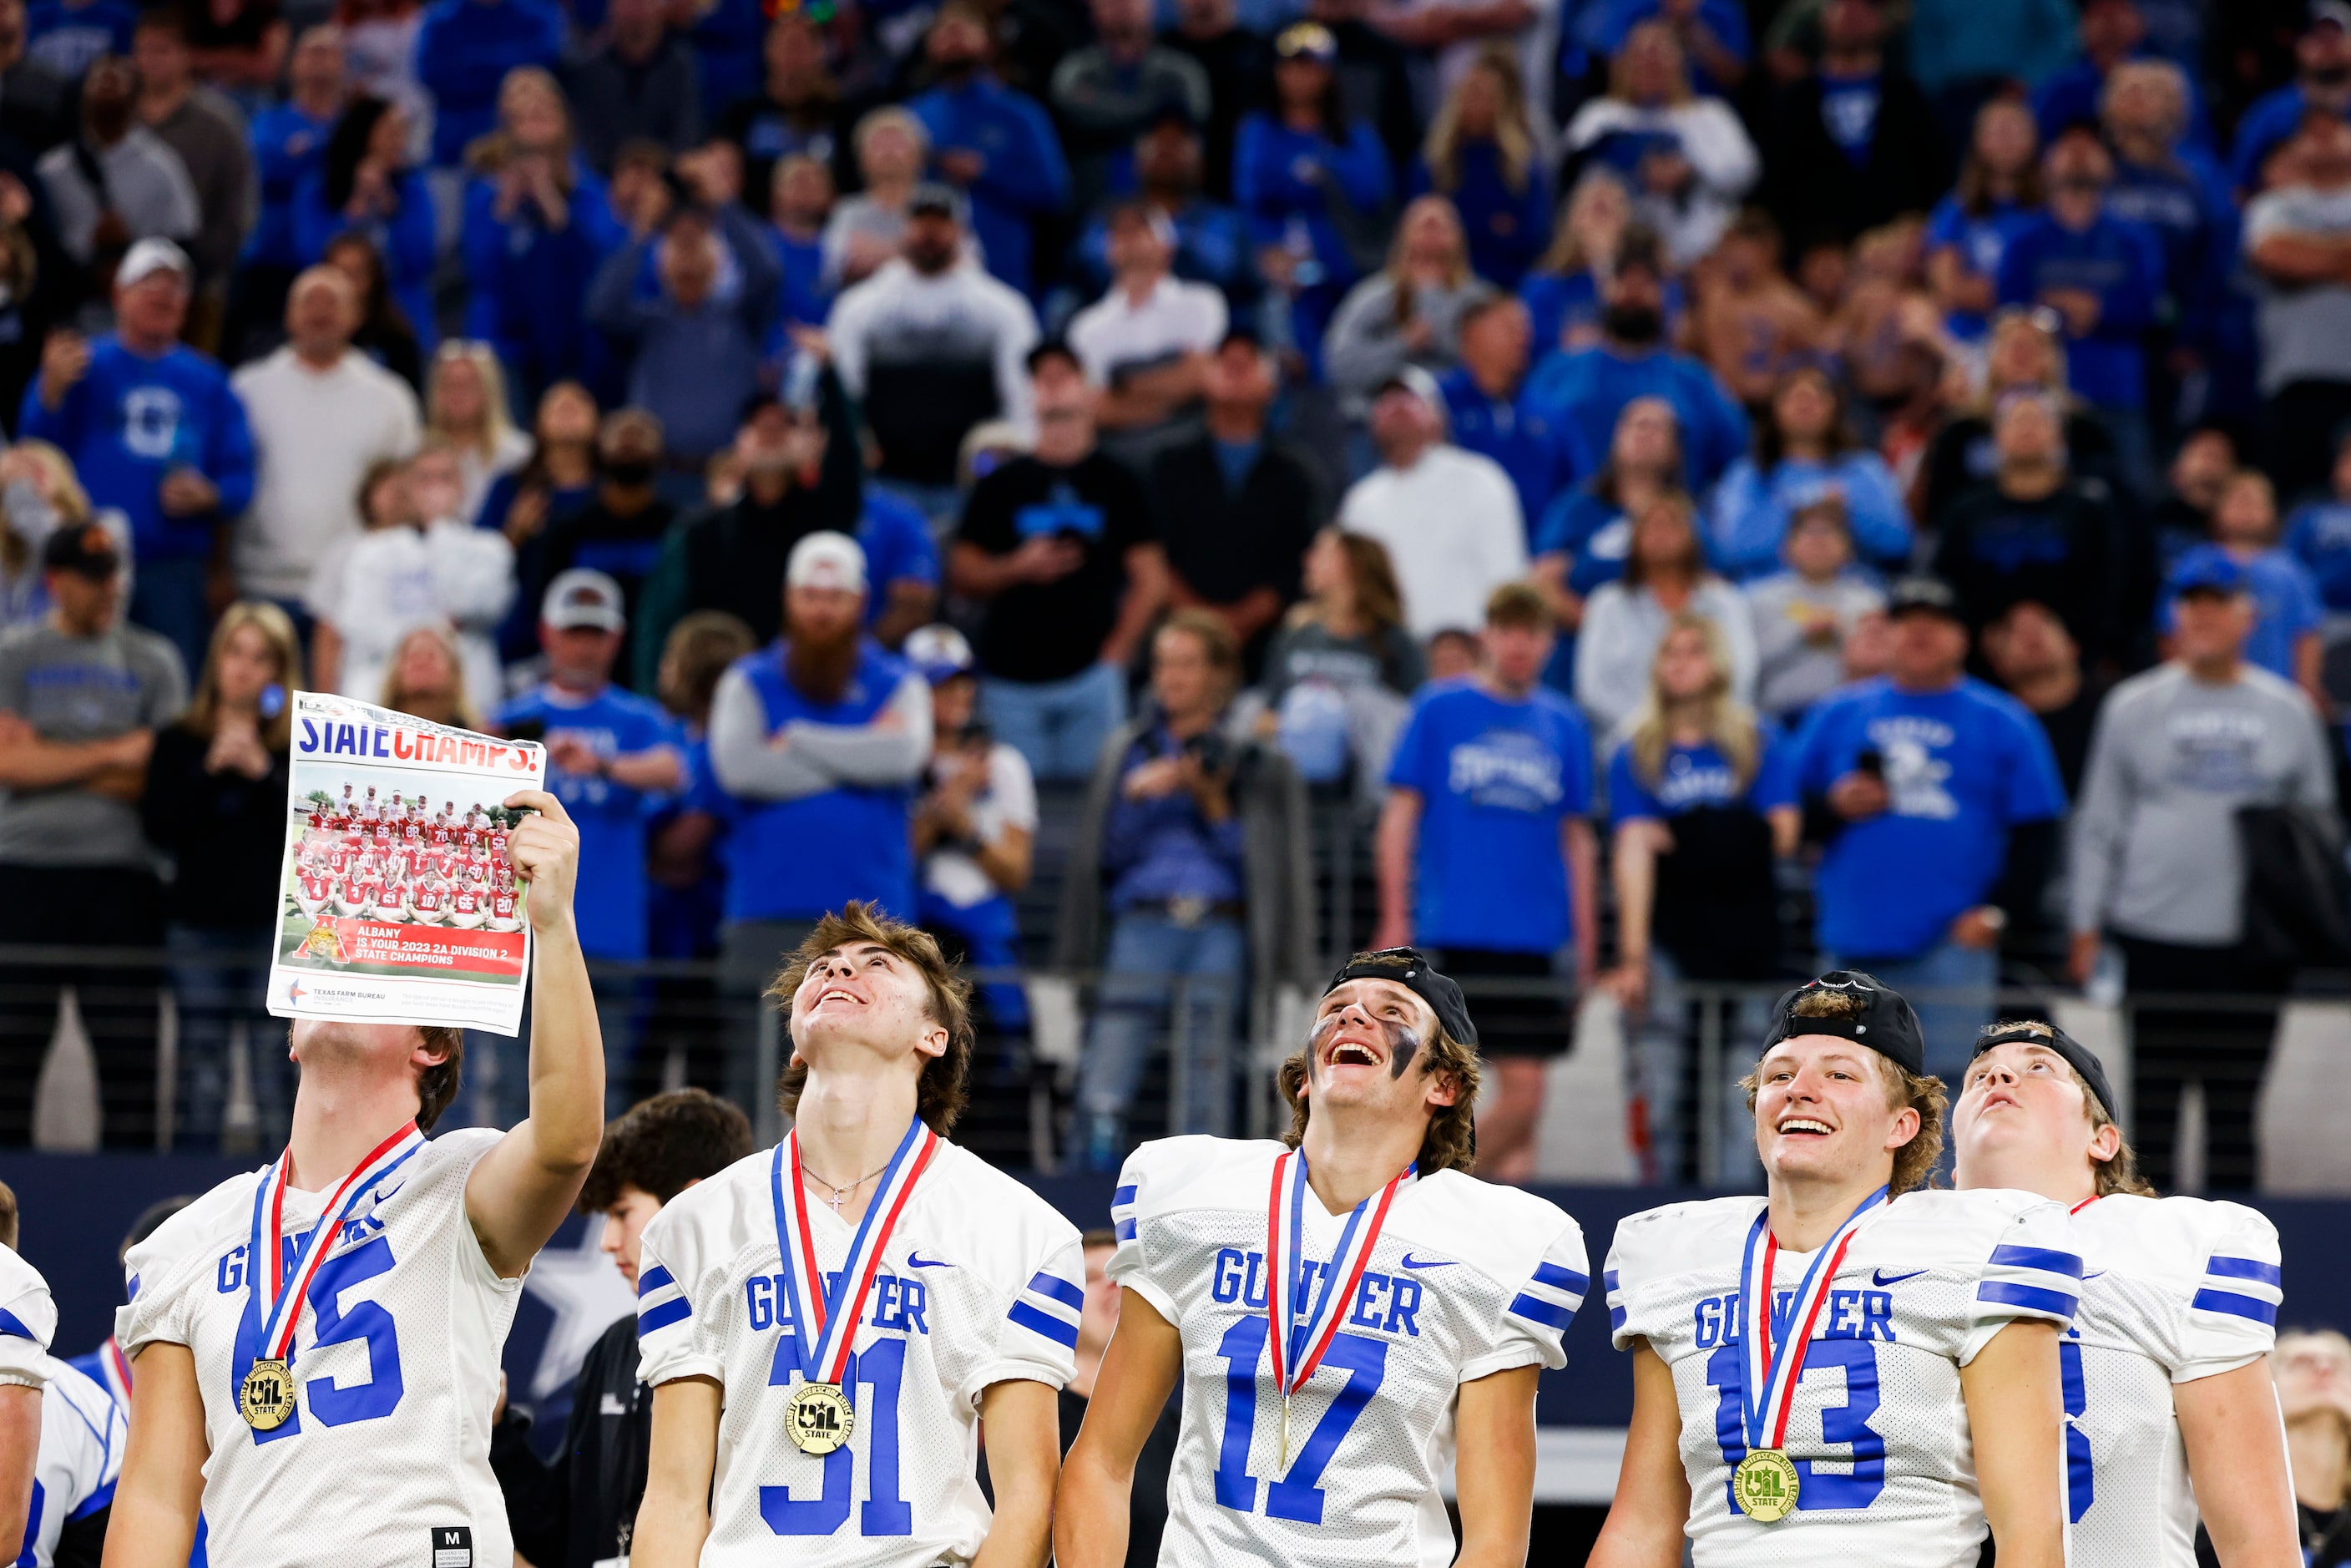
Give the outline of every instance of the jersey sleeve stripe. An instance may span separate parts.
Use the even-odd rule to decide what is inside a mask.
[[[45,1349],[47,1342],[22,1320],[5,1309],[0,1309],[0,1334],[25,1339]]]
[[[1050,1298],[1073,1309],[1082,1310],[1084,1302],[1083,1291],[1080,1287],[1041,1270],[1032,1277],[1027,1287],[1029,1291]]]
[[[1523,1291],[1514,1298],[1508,1310],[1510,1314],[1524,1318],[1558,1331],[1564,1331],[1573,1318],[1575,1309],[1571,1306],[1562,1306]]]
[[[1619,1299],[1619,1275],[1617,1270],[1608,1270],[1604,1271],[1603,1283],[1606,1295],[1612,1333],[1624,1328],[1627,1314]]]
[[[1115,1221],[1114,1235],[1116,1239],[1123,1242],[1136,1239],[1136,1223],[1132,1218]]]
[[[2277,1304],[2259,1298],[2205,1287],[2199,1291],[2191,1300],[2192,1309],[2231,1314],[2274,1327],[2278,1309]]]
[[[1581,1299],[1589,1291],[1589,1276],[1548,1261],[1538,1263],[1532,1277],[1535,1282],[1559,1290]]]
[[[1997,1246],[1989,1260],[1991,1266],[2030,1269],[2064,1275],[2078,1281],[2083,1273],[2084,1266],[2079,1256],[2052,1249],[2010,1244]]]
[[[1994,1280],[1982,1281],[1976,1296],[1981,1301],[2021,1307],[2064,1318],[2073,1317],[2079,1299],[2074,1295],[2036,1286]]]
[[[78,1521],[110,1506],[116,1492],[119,1479],[109,1479],[76,1506],[67,1516],[68,1521]]]
[[[1049,1315],[1025,1301],[1016,1301],[1007,1315],[1010,1321],[1065,1347],[1074,1349],[1078,1337],[1078,1325]]]
[[[2231,1257],[2215,1254],[2208,1261],[2205,1271],[2208,1276],[2235,1280],[2252,1281],[2273,1286],[2282,1286],[2282,1270],[2281,1266],[2254,1259]]]
[[[1112,1197],[1111,1205],[1113,1210],[1132,1206],[1136,1197],[1139,1184],[1128,1184],[1115,1188]]]
[[[640,1298],[674,1283],[674,1276],[665,1266],[657,1265],[641,1274],[638,1290]]]
[[[651,1308],[640,1314],[638,1321],[640,1338],[653,1333],[692,1315],[691,1302],[683,1295]]]

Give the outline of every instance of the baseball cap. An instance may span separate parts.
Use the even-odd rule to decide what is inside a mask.
[[[2167,598],[2176,598],[2193,593],[2210,593],[2232,597],[2251,591],[2250,577],[2242,565],[2218,547],[2205,547],[2189,551],[2174,569],[2167,583]]]
[[[1971,1059],[2003,1044],[2022,1042],[2043,1046],[2056,1052],[2081,1076],[2110,1121],[2116,1118],[2116,1103],[2100,1058],[2053,1022],[2023,1021],[1998,1023],[1981,1030],[1971,1053]]]
[[[171,240],[159,237],[139,239],[128,248],[115,272],[115,285],[120,287],[131,287],[155,271],[168,269],[177,272],[183,281],[193,277],[192,263],[183,250]]]
[[[574,568],[560,572],[551,581],[542,601],[540,618],[544,623],[557,632],[590,628],[615,633],[625,629],[624,595],[620,584],[607,573],[590,569]]]
[[[820,530],[806,536],[795,545],[789,555],[786,575],[786,587],[841,590],[862,593],[867,587],[865,553],[855,540],[839,531]]]
[[[1447,404],[1435,378],[1426,368],[1407,362],[1393,371],[1381,381],[1374,392],[1374,397],[1384,395],[1393,388],[1406,391],[1426,403],[1442,421],[1447,413]]]
[[[954,627],[941,622],[918,628],[907,636],[902,655],[933,685],[970,672],[976,663],[974,653],[965,636]]]
[[[45,570],[68,571],[100,581],[112,578],[121,561],[112,537],[100,524],[94,522],[55,529],[43,546],[42,561]]]
[[[1282,58],[1306,57],[1326,63],[1336,59],[1338,49],[1335,36],[1322,23],[1307,20],[1294,23],[1279,36],[1276,45],[1277,55]]]
[[[1934,613],[1951,620],[1960,620],[1957,595],[1949,585],[1938,578],[1921,575],[1905,578],[1895,583],[1888,595],[1886,612],[1889,619],[1897,619],[1907,613],[1919,612]]]
[[[1322,995],[1357,979],[1380,979],[1405,986],[1430,1006],[1447,1037],[1474,1049],[1479,1040],[1458,982],[1437,971],[1427,954],[1415,946],[1387,948],[1355,954],[1333,974]]]
[[[1785,1040],[1810,1035],[1825,1035],[1849,1040],[1880,1052],[1915,1076],[1925,1071],[1923,1030],[1907,999],[1862,970],[1830,971],[1782,995],[1773,1008],[1771,1023],[1759,1055]],[[1863,1005],[1857,1017],[1796,1017],[1792,1009],[1807,993],[1832,988],[1855,996]]]
[[[938,182],[925,182],[914,187],[907,203],[906,212],[909,218],[926,215],[948,217],[959,225],[967,225],[967,204],[962,193],[951,186]]]

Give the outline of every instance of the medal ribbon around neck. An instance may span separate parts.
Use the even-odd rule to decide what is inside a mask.
[[[317,1224],[297,1251],[291,1274],[282,1281],[277,1264],[283,1250],[285,1195],[290,1174],[291,1147],[265,1169],[256,1190],[247,1264],[248,1288],[263,1326],[256,1359],[291,1363],[293,1343],[300,1316],[301,1305],[347,1215],[376,1183],[411,1157],[427,1141],[413,1119],[366,1155],[330,1194]]]
[[[1378,1239],[1397,1191],[1416,1174],[1416,1162],[1408,1166],[1377,1193],[1359,1202],[1349,1215],[1330,1266],[1323,1270],[1311,1312],[1302,1312],[1298,1283],[1303,1265],[1304,1204],[1309,1197],[1308,1164],[1301,1149],[1278,1157],[1271,1180],[1267,1231],[1269,1343],[1273,1376],[1284,1402],[1311,1378],[1335,1337],[1342,1315],[1332,1305],[1352,1299]]]
[[[1740,1299],[1744,1314],[1742,1398],[1745,1441],[1750,1451],[1782,1449],[1794,1392],[1802,1373],[1819,1312],[1844,1255],[1864,1221],[1889,1200],[1889,1188],[1882,1186],[1864,1199],[1813,1256],[1792,1301],[1789,1319],[1792,1331],[1782,1344],[1772,1344],[1772,1281],[1778,1245],[1771,1232],[1768,1208],[1757,1216],[1743,1251]]]
[[[810,1231],[797,1131],[778,1146],[771,1168],[772,1201],[785,1286],[789,1295],[799,1361],[805,1383],[843,1385],[857,1325],[886,1245],[915,1186],[941,1142],[919,1118],[914,1120],[882,1175],[879,1187],[859,1225],[843,1267],[833,1286],[826,1287]]]

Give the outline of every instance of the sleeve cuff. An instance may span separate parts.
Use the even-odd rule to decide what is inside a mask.
[[[982,1364],[966,1383],[962,1396],[976,1411],[981,1396],[987,1388],[998,1384],[1014,1381],[1028,1381],[1042,1385],[1057,1393],[1065,1387],[1071,1375],[1071,1370],[1039,1360],[1020,1358],[1002,1358]]]
[[[2175,1385],[2231,1372],[2250,1364],[2265,1360],[2267,1354],[2256,1351],[2231,1357],[2208,1358],[2184,1363],[2171,1371],[2170,1380]]]
[[[637,1380],[657,1388],[662,1385],[692,1377],[705,1377],[724,1384],[724,1363],[718,1356],[703,1354],[689,1354],[666,1357],[658,1367],[640,1367]]]
[[[1562,1353],[1556,1362],[1531,1344],[1522,1343],[1504,1347],[1466,1363],[1460,1371],[1458,1382],[1466,1383],[1527,1365],[1545,1366],[1555,1369],[1565,1365],[1565,1357]]]
[[[1135,1291],[1146,1301],[1171,1324],[1178,1323],[1181,1313],[1172,1295],[1138,1270],[1117,1281],[1123,1288]]]
[[[0,1386],[11,1385],[26,1387],[38,1392],[46,1388],[47,1378],[35,1372],[15,1368],[0,1368]]]

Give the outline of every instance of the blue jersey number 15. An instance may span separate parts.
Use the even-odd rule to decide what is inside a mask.
[[[1384,1381],[1387,1341],[1341,1333],[1332,1340],[1322,1364],[1350,1375],[1311,1431],[1295,1449],[1286,1474],[1267,1483],[1265,1511],[1267,1517],[1319,1525],[1323,1515],[1324,1493],[1317,1483],[1335,1451]],[[1215,1498],[1219,1505],[1244,1513],[1255,1512],[1259,1482],[1248,1471],[1256,1423],[1259,1364],[1264,1354],[1270,1325],[1263,1316],[1243,1316],[1227,1331],[1216,1353],[1228,1364],[1226,1416],[1214,1479]]]

